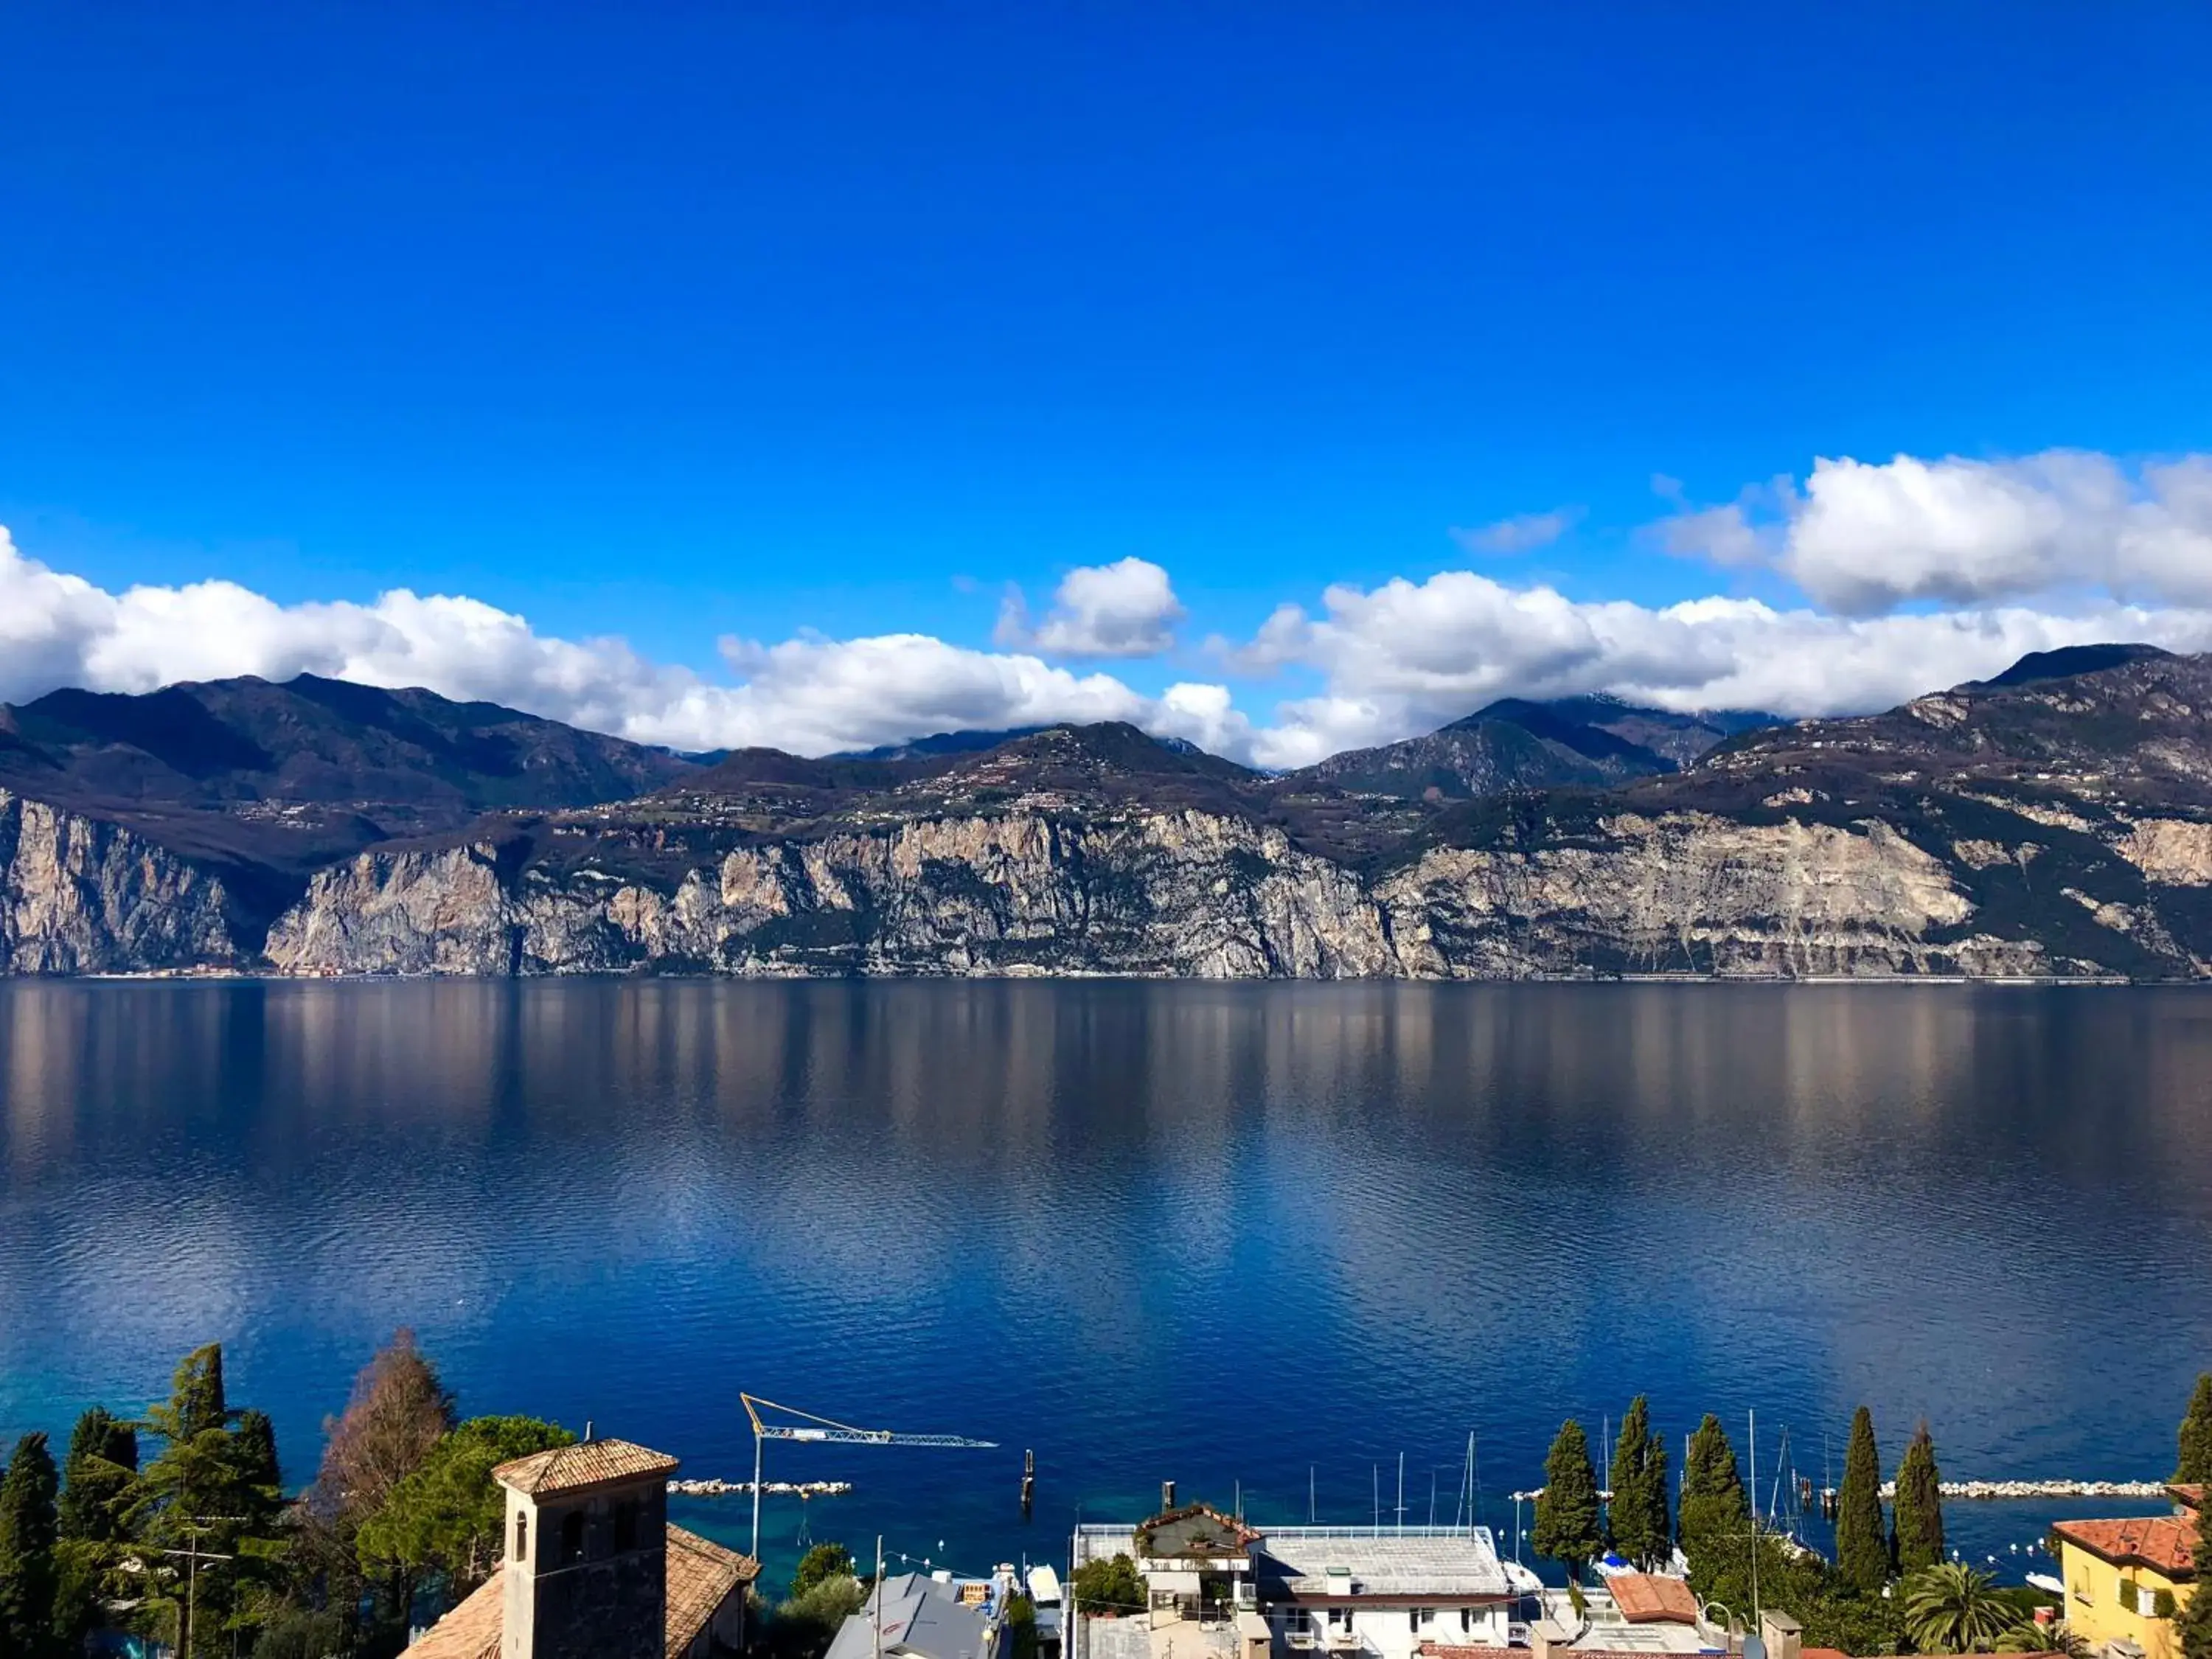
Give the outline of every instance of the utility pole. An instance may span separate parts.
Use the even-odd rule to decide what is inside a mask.
[[[164,1555],[185,1557],[187,1562],[187,1596],[181,1622],[179,1649],[180,1659],[191,1659],[196,1620],[197,1569],[200,1561],[232,1561],[235,1556],[200,1549],[200,1537],[218,1521],[235,1520],[240,1517],[202,1517],[185,1524],[188,1537],[188,1547],[183,1550],[162,1549],[156,1552]]]
[[[1757,1634],[1760,1614],[1758,1583],[1759,1537],[1755,1410],[1747,1410],[1750,1459],[1753,1469],[1751,1554],[1750,1579],[1753,1629],[1747,1636]]]

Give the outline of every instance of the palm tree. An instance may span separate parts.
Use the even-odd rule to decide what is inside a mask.
[[[1903,1609],[1907,1632],[1921,1651],[1932,1654],[1954,1654],[1985,1651],[2016,1622],[2015,1610],[1994,1595],[1994,1578],[1959,1561],[1932,1565],[1907,1577],[1903,1587]]]
[[[2015,1625],[1996,1640],[1994,1651],[2003,1654],[2054,1655],[2063,1659],[2087,1659],[2091,1650],[2089,1642],[2062,1620],[2041,1626],[2030,1619]]]

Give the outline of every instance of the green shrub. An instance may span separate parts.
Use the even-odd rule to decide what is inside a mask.
[[[1146,1584],[1130,1556],[1120,1553],[1109,1559],[1096,1559],[1085,1563],[1074,1574],[1071,1589],[1081,1612],[1132,1613],[1144,1612],[1148,1605]]]

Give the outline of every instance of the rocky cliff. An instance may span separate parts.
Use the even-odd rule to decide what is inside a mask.
[[[1121,727],[1051,728],[979,751],[819,762],[750,750],[637,799],[553,811],[492,813],[456,834],[386,840],[312,869],[265,907],[240,902],[241,872],[123,825],[9,795],[0,823],[1,945],[14,972],[242,968],[286,974],[1162,975],[1200,977],[1516,977],[1604,974],[2205,977],[2212,958],[2212,660],[2135,653],[2076,673],[2065,665],[1929,696],[1887,714],[1740,734],[1680,771],[1615,788],[1521,791],[1442,804],[1253,773]]]
[[[232,935],[227,893],[220,877],[125,829],[0,790],[0,969],[12,974],[82,974],[185,967],[220,969],[235,966],[243,957]]]

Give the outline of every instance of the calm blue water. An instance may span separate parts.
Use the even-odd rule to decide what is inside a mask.
[[[143,1406],[191,1345],[224,1340],[235,1400],[274,1411],[292,1479],[307,1479],[354,1371],[394,1326],[412,1325],[471,1412],[533,1412],[672,1449],[694,1474],[744,1476],[752,1458],[739,1389],[866,1425],[994,1438],[996,1453],[769,1447],[769,1477],[852,1479],[852,1497],[768,1507],[770,1567],[811,1534],[968,1566],[1063,1553],[1067,1522],[1140,1513],[1160,1480],[1279,1520],[1343,1520],[1393,1515],[1402,1452],[1408,1520],[1451,1519],[1467,1434],[1476,1432],[1484,1516],[1511,1541],[1513,1508],[1563,1415],[1614,1419],[1639,1389],[1677,1437],[1711,1408],[1737,1430],[1755,1407],[1769,1473],[1785,1425],[1796,1467],[1818,1480],[1857,1401],[1871,1404],[1890,1457],[1924,1413],[1953,1476],[2164,1476],[2190,1381],[2212,1358],[2212,1000],[2182,990],[2049,992],[1934,988],[1482,987],[581,982],[291,985],[0,985],[0,1433],[64,1429],[82,1405]],[[2007,1553],[2054,1515],[2143,1509],[2073,1503],[1950,1509],[1955,1542]],[[750,1512],[738,1498],[681,1505],[689,1522],[743,1543]],[[1015,1501],[1024,1448],[1040,1466],[1037,1518],[1025,1528]]]

